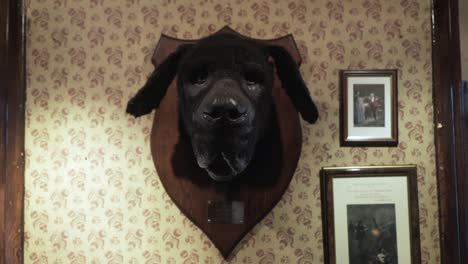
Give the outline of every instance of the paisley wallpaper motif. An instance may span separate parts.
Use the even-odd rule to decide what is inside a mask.
[[[293,33],[304,60],[301,70],[320,111],[320,120],[314,125],[303,124],[304,147],[298,169],[286,193],[277,207],[243,240],[230,263],[323,263],[319,181],[318,171],[323,165],[418,164],[422,263],[439,263],[438,217],[432,99],[431,39],[430,0],[289,0],[285,1],[231,0],[222,1],[206,0],[183,1],[179,0],[32,0],[27,4],[28,32],[27,69],[28,76],[26,136],[25,263],[223,263],[222,257],[205,235],[180,213],[166,194],[155,171],[150,155],[149,138],[153,115],[136,119],[125,114],[125,103],[142,85],[152,69],[150,55],[161,33],[180,38],[196,39],[207,35],[227,25],[246,35],[258,38],[273,38]],[[339,134],[338,69],[399,68],[399,129],[400,143],[397,148],[339,148]]]

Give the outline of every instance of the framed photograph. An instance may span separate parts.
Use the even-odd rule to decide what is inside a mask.
[[[341,70],[340,75],[340,140],[341,146],[398,146],[398,122],[397,99],[397,70]]]
[[[322,211],[325,264],[373,264],[381,263],[404,264],[420,264],[419,218],[418,209],[417,170],[415,165],[399,166],[337,167],[322,168],[321,173]]]

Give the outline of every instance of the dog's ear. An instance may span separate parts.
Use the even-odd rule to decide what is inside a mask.
[[[289,96],[293,104],[304,120],[310,123],[315,123],[318,117],[318,111],[316,106],[312,100],[297,65],[289,53],[282,47],[274,45],[265,46],[266,52],[273,58],[277,70],[277,74],[287,95]]]
[[[138,117],[149,113],[154,109],[158,107],[168,88],[175,76],[177,72],[180,60],[183,56],[193,45],[191,44],[185,44],[178,47],[176,51],[169,55],[152,73],[145,84],[129,102],[128,101],[126,112],[136,117]]]

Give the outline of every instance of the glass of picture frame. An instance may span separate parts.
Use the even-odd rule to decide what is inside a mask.
[[[340,142],[341,146],[398,146],[398,140],[397,81],[397,70],[340,70]]]
[[[394,263],[416,264],[420,263],[419,219],[418,209],[417,170],[415,165],[405,165],[401,166],[332,167],[322,168],[321,173],[322,213],[324,235],[324,249],[325,263],[332,264]]]

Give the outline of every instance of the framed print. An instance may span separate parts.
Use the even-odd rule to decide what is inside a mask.
[[[397,146],[398,142],[398,123],[397,100],[397,70],[341,70],[340,75],[340,140],[341,146]]]
[[[417,170],[415,165],[399,166],[337,167],[322,168],[321,177],[322,210],[325,264],[360,264],[366,263],[420,264],[419,222],[417,182]]]

